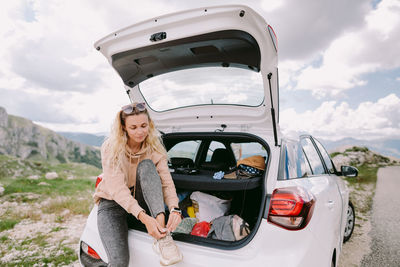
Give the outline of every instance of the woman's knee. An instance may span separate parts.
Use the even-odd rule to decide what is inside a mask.
[[[137,166],[138,171],[145,171],[152,170],[156,170],[156,167],[152,160],[148,159],[145,159],[140,162],[139,161],[138,168]]]
[[[154,179],[158,178],[159,180],[159,176],[156,167],[153,162],[153,161],[149,159],[145,159],[138,164],[137,171],[137,179],[140,180],[146,177],[146,179]]]

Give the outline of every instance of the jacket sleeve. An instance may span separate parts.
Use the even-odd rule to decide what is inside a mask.
[[[165,156],[161,156],[157,161],[156,163],[156,167],[157,171],[160,176],[161,180],[162,188],[164,199],[164,201],[170,210],[174,207],[179,207],[178,205],[179,201],[177,195],[175,186],[171,175],[169,171],[169,166],[168,168],[167,160]]]
[[[123,208],[128,212],[132,214],[137,218],[138,214],[143,210],[138,203],[136,199],[134,199],[129,188],[128,187],[125,182],[125,175],[123,171],[121,166],[116,167],[112,166],[110,157],[110,153],[106,149],[102,147],[101,152],[102,163],[103,173],[103,181],[104,183],[103,188],[112,198],[115,201]]]

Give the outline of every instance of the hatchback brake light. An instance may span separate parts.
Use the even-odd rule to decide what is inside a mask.
[[[267,220],[272,223],[289,230],[298,230],[302,229],[306,227],[312,216],[315,202],[315,197],[309,192],[301,187],[289,187],[285,188],[281,188],[275,189],[271,197],[269,211]]]
[[[99,175],[96,180],[95,187],[96,189],[98,185],[100,182],[101,182],[103,177],[101,176],[103,175]]]
[[[95,250],[88,245],[84,242],[81,242],[81,247],[83,251],[84,252],[88,255],[92,257],[93,258],[97,259],[101,259],[100,257]]]

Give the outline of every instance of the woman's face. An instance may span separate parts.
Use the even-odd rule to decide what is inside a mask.
[[[147,115],[143,113],[141,114],[129,116],[125,119],[125,128],[128,134],[128,138],[135,143],[140,143],[144,141],[148,134],[149,128],[149,120]]]

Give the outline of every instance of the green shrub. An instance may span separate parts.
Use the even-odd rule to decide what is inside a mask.
[[[346,152],[367,152],[370,150],[366,147],[360,147],[354,146],[351,148],[349,148],[344,151]]]
[[[339,152],[334,152],[330,154],[330,157],[333,158],[336,156],[342,154]]]

